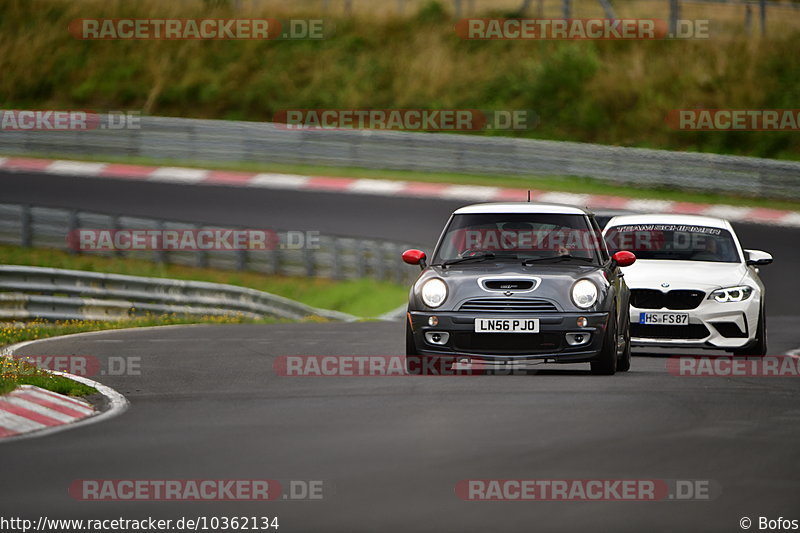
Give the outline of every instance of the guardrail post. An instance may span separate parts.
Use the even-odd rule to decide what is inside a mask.
[[[280,240],[280,234],[274,248],[270,252],[271,272],[274,274],[281,274],[281,263],[282,255],[281,248],[282,244]]]
[[[338,237],[332,237],[331,242],[331,264],[332,268],[331,277],[334,279],[342,279],[341,256],[340,258],[341,248],[341,244]]]
[[[154,250],[154,259],[156,263],[168,263],[168,256],[166,250],[162,249]],[[156,226],[158,234],[162,236],[161,242],[163,248],[163,237],[164,233],[165,225],[163,220],[156,221]]]
[[[115,215],[111,217],[112,224],[111,224],[114,231],[117,232],[121,230],[120,217]],[[119,257],[123,257],[126,253],[121,249],[115,247],[114,254]]]
[[[197,267],[202,268],[206,268],[208,265],[208,253],[204,250],[197,250],[195,257],[195,263]],[[202,225],[197,225],[194,227],[198,230],[202,229]]]
[[[359,240],[356,244],[354,252],[355,258],[356,274],[357,278],[365,278],[367,274],[367,249],[365,241]]]
[[[67,225],[68,232],[65,241],[68,253],[72,255],[79,253],[80,249],[80,236],[75,234],[79,228],[79,216],[77,210],[70,210],[68,214]]]
[[[315,260],[314,254],[310,248],[306,246],[303,249],[303,254],[302,252],[306,276],[309,277],[313,277],[316,275]]]
[[[405,249],[405,245],[395,245],[393,252],[393,259],[392,264],[395,265],[394,268],[395,278],[398,283],[403,283],[405,280],[406,272],[403,267],[405,264],[400,260],[402,253]]]
[[[235,251],[235,258],[236,270],[241,271],[247,270],[246,269],[248,259],[248,255],[246,249],[240,249]]]
[[[747,35],[752,35],[752,8],[750,3],[745,3],[745,11],[744,28]]]
[[[381,243],[377,243],[375,251],[374,256],[376,262],[375,277],[380,280],[385,279],[385,271],[384,252],[384,248]]]
[[[20,246],[25,247],[32,247],[32,219],[31,206],[22,204],[20,214]]]
[[[677,27],[678,21],[680,17],[680,5],[679,0],[669,0],[670,8],[670,15],[669,28],[670,36],[673,37],[677,35]]]

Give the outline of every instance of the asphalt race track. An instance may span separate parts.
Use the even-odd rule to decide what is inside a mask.
[[[402,323],[370,322],[350,324],[299,324],[177,327],[109,332],[43,341],[20,351],[32,355],[92,354],[103,361],[111,357],[141,357],[141,375],[104,376],[97,379],[126,395],[132,404],[129,412],[108,421],[45,437],[6,443],[0,446],[0,469],[3,485],[0,516],[63,518],[123,518],[278,515],[282,531],[741,531],[739,521],[743,516],[799,519],[797,449],[800,438],[800,391],[797,378],[677,377],[668,373],[666,355],[635,353],[631,372],[610,377],[590,376],[587,365],[537,367],[524,375],[440,377],[289,377],[274,373],[274,358],[285,355],[400,355],[404,346]],[[1,202],[21,202],[201,222],[328,232],[432,243],[451,210],[462,203],[336,194],[189,186],[12,174],[2,175]],[[713,500],[644,502],[464,502],[454,492],[457,481],[468,479],[662,479],[711,480],[718,489]],[[77,479],[260,479],[324,481],[324,498],[318,501],[230,502],[79,502],[69,496],[67,489]],[[800,229],[736,225],[743,246],[771,251],[777,260],[761,272],[767,287],[770,352],[777,355],[800,347],[796,301]]]
[[[39,206],[72,208],[96,212],[148,217],[187,222],[302,231],[319,231],[323,233],[417,243],[430,253],[451,211],[470,202],[411,198],[214,186],[199,186],[93,178],[79,178],[31,173],[0,173],[0,203],[28,203]],[[800,228],[771,227],[748,224],[734,224],[743,247],[767,250],[775,256],[775,263],[760,270],[768,291],[768,315],[800,315],[794,292],[780,288],[797,287],[797,273],[800,262]],[[800,332],[796,338],[800,347]]]

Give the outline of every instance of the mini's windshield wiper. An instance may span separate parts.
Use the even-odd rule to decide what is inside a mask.
[[[472,255],[467,257],[466,257],[444,261],[440,266],[445,267],[452,265],[472,261],[479,261],[491,259],[495,258],[496,254],[489,252]]]
[[[563,254],[552,256],[525,259],[522,262],[523,265],[528,265],[535,262],[550,260],[553,261],[561,261],[569,259],[582,261],[589,262],[594,262],[594,258],[579,257],[573,256],[568,253]]]

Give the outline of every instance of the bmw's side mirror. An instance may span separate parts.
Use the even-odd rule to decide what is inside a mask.
[[[413,265],[419,265],[423,270],[426,265],[426,254],[419,250],[415,249],[411,249],[403,252],[402,257],[403,261],[408,264]]]
[[[617,252],[612,256],[612,260],[620,267],[626,267],[632,265],[636,260],[635,254],[629,251],[622,250]]]
[[[772,255],[766,252],[759,250],[753,250],[745,249],[744,251],[747,265],[760,266],[771,264],[773,261]]]

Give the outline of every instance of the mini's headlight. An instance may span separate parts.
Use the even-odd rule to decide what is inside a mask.
[[[740,302],[746,300],[751,296],[753,289],[748,286],[738,286],[736,287],[732,287],[715,290],[709,295],[708,299],[713,299],[719,303],[734,302]]]
[[[421,290],[421,296],[423,301],[428,307],[435,308],[440,306],[445,300],[447,296],[447,287],[443,280],[436,278],[432,278],[424,283]]]
[[[597,286],[591,281],[587,279],[581,279],[573,285],[571,293],[572,299],[576,306],[583,308],[588,308],[595,304],[597,300],[598,294]]]

